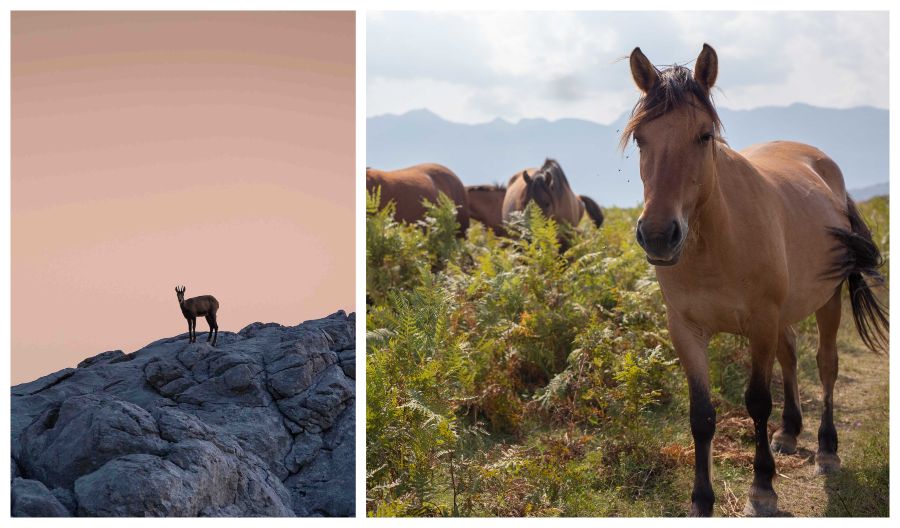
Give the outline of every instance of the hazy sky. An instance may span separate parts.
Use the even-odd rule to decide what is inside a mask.
[[[608,123],[632,108],[637,94],[625,59],[636,45],[657,65],[693,62],[705,41],[717,50],[720,62],[717,104],[734,110],[801,102],[813,105],[841,108],[863,105],[888,107],[888,12],[777,12],[619,12],[401,13],[370,13],[367,17],[367,112],[369,116],[426,108],[451,121],[477,123],[501,117],[514,122],[523,117],[563,118],[573,117]]]
[[[25,382],[111,348],[130,352],[154,340],[187,331],[174,291],[175,284],[187,285],[187,297],[211,293],[220,300],[219,329],[235,331],[254,321],[294,324],[342,309],[354,311],[355,14],[351,13],[13,13],[12,27],[12,381]],[[205,339],[206,321],[198,321],[199,339]]]

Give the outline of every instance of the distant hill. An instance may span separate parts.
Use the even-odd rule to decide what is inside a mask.
[[[856,189],[850,189],[849,192],[853,199],[859,202],[864,201],[877,196],[882,196],[889,195],[889,184],[885,182],[885,183],[878,184]]]
[[[628,116],[624,114],[611,125],[576,119],[547,120],[543,119],[524,119],[514,124],[499,118],[488,123],[472,125],[449,122],[427,110],[415,110],[402,115],[385,115],[367,118],[367,165],[385,169],[399,168],[423,162],[437,162],[448,166],[458,174],[466,184],[505,182],[513,173],[526,167],[539,166],[545,157],[553,157],[560,161],[576,192],[589,195],[604,205],[633,206],[642,201],[642,189],[638,175],[637,152],[631,145],[623,155],[617,150],[619,133]],[[800,141],[814,145],[829,154],[842,168],[849,189],[860,189],[888,182],[888,111],[869,107],[834,109],[795,104],[788,107],[763,107],[751,110],[720,109],[726,140],[738,150],[756,143],[777,139]]]

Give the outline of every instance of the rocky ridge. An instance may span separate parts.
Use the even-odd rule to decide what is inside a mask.
[[[12,387],[11,491],[13,516],[354,516],[355,434],[355,314],[338,313],[290,327],[272,323],[254,323],[235,333],[221,331],[215,348],[202,341],[190,345],[185,334],[155,342],[129,355],[119,350],[105,352],[31,382]]]

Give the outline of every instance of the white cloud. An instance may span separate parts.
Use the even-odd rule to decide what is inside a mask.
[[[452,121],[481,122],[500,117],[513,121],[526,117],[562,118],[570,116],[608,123],[630,109],[637,96],[624,58],[637,44],[657,65],[693,61],[705,41],[716,47],[720,57],[719,104],[732,109],[803,102],[819,106],[842,107],[865,105],[888,107],[888,25],[886,13],[822,12],[771,13],[687,12],[549,12],[445,13],[373,13],[367,20],[368,115],[403,112],[424,107]]]

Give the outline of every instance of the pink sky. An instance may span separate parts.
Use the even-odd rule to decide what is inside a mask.
[[[294,324],[342,309],[354,311],[355,13],[80,12],[54,13],[16,12],[12,16],[12,383],[20,383],[63,368],[106,350],[134,351],[152,341],[188,331],[174,292],[175,284],[187,285],[187,297],[212,293],[220,301],[219,330],[233,332],[254,321]],[[206,321],[198,321],[199,339],[206,340]]]

